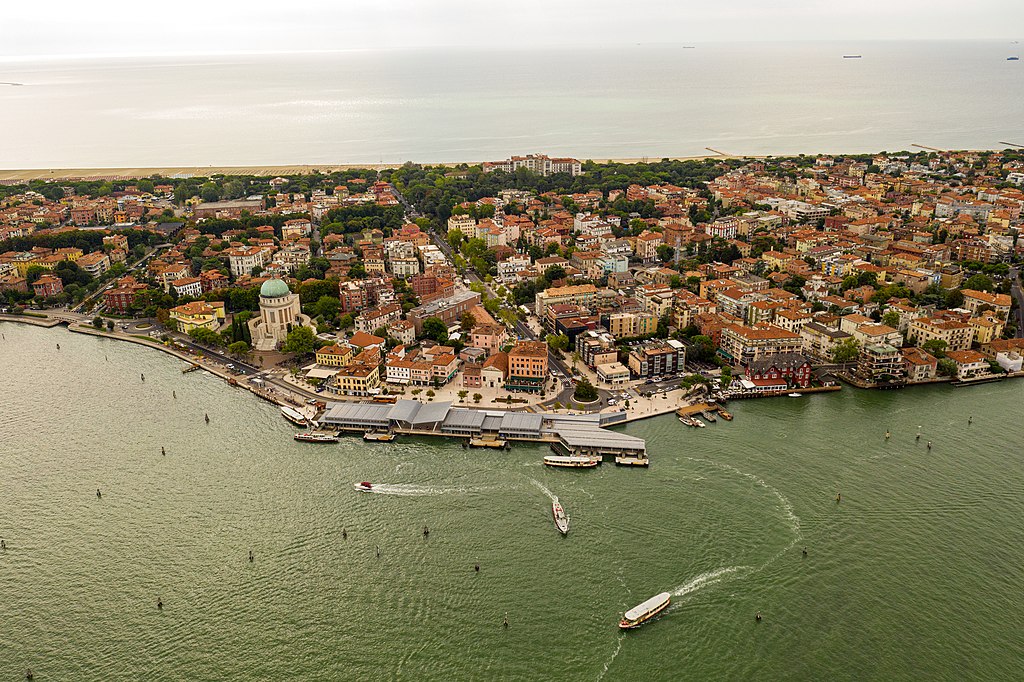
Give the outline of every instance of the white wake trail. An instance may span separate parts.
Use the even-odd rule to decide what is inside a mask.
[[[538,481],[531,478],[531,482],[538,488],[548,496],[553,503],[558,501],[558,497],[551,492],[551,491]]]

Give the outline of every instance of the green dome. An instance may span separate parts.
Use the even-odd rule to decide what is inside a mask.
[[[262,284],[260,291],[260,297],[273,298],[287,296],[290,292],[288,285],[281,279],[274,278],[268,280]]]

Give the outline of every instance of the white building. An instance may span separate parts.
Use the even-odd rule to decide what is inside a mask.
[[[263,267],[267,261],[267,251],[260,247],[244,246],[231,249],[227,252],[229,260],[229,268],[233,278],[237,278],[243,275],[250,275],[254,267]]]

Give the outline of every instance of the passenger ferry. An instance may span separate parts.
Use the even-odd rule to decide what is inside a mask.
[[[552,502],[552,510],[554,522],[557,528],[563,535],[567,535],[569,527],[569,519],[559,501],[556,500]]]
[[[632,629],[636,628],[650,620],[668,608],[670,604],[670,593],[664,592],[653,597],[625,612],[623,617],[618,626],[622,629]]]
[[[304,431],[300,433],[296,433],[293,437],[297,440],[300,440],[304,442],[338,442],[338,435],[335,433],[329,433],[326,431]]]
[[[294,425],[304,427],[308,426],[308,419],[300,412],[288,406],[281,406],[281,412],[283,417]]]
[[[544,457],[543,461],[545,465],[554,467],[575,468],[592,468],[598,466],[600,459],[595,457],[581,456],[575,456],[549,455]]]
[[[307,431],[294,434],[294,440],[303,442],[326,443],[336,443],[340,441],[336,434],[320,431]]]

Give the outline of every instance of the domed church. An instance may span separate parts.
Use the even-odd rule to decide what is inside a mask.
[[[302,314],[299,295],[290,292],[288,285],[282,279],[272,278],[261,285],[259,303],[260,315],[250,320],[249,325],[254,351],[272,351],[285,341],[288,333],[294,326],[312,326],[309,316]]]

